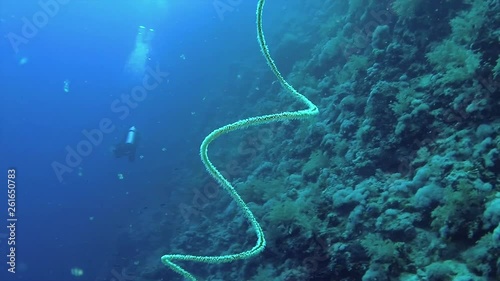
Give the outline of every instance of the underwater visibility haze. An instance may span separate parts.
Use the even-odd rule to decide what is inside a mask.
[[[3,178],[0,188],[0,281],[170,281],[193,280],[292,281],[399,281],[500,281],[500,1],[496,0],[266,0],[138,0],[110,1],[64,0],[18,1],[10,0],[0,2],[0,95],[2,103],[0,118],[0,160]]]

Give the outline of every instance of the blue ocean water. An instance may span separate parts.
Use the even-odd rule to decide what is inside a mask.
[[[0,261],[0,280],[41,281],[137,281],[218,280],[267,281],[330,280],[361,281],[500,280],[500,184],[499,58],[500,2],[496,0],[350,0],[346,1],[260,0],[141,0],[111,1],[67,0],[0,1],[0,99]]]
[[[236,76],[228,66],[239,56],[254,57],[263,65],[255,39],[254,24],[254,4],[244,0],[237,9],[218,14],[212,1],[94,1],[71,0],[67,1],[1,1],[0,12],[2,41],[0,51],[1,117],[1,152],[2,173],[7,179],[7,169],[16,169],[16,274],[9,274],[6,268],[7,240],[1,236],[1,280],[83,280],[71,274],[71,269],[83,269],[85,281],[100,277],[112,278],[112,264],[107,264],[118,244],[116,238],[121,230],[130,226],[134,216],[143,208],[159,208],[176,201],[169,196],[182,188],[182,182],[174,184],[176,179],[193,176],[190,165],[200,169],[198,146],[208,130],[222,124],[226,116],[213,107],[215,99],[225,109],[224,100],[228,90],[227,81]],[[124,67],[134,50],[139,26],[154,29],[154,36],[148,44],[147,58],[139,75],[127,72]],[[115,159],[111,151],[112,147],[123,140],[130,126],[135,126],[140,134],[136,160],[130,163],[126,158]],[[135,86],[141,86],[143,77],[152,71],[165,76],[144,96],[128,105],[121,99],[122,95],[130,95]],[[2,182],[2,226],[0,234],[6,234],[7,188]],[[101,122],[107,122],[109,131],[97,133]],[[94,133],[94,143],[84,134],[83,130]],[[68,158],[70,151],[77,151],[80,157]]]

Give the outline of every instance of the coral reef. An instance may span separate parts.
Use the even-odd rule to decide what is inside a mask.
[[[313,46],[309,57],[296,59],[287,80],[319,107],[320,113],[314,121],[302,123],[292,120],[249,130],[238,139],[228,140],[224,147],[238,148],[216,157],[214,162],[235,161],[239,169],[229,178],[260,222],[267,241],[267,248],[260,256],[228,265],[186,266],[199,275],[210,276],[206,280],[449,280],[500,280],[500,97],[498,77],[500,70],[500,3],[496,0],[352,0],[348,1],[305,1],[301,13],[309,13],[307,20],[295,14],[303,29],[311,28],[311,35],[303,38],[304,44]],[[219,195],[196,209],[204,215],[197,215],[196,226],[181,219],[178,226],[179,233],[170,246],[179,251],[192,251],[193,245],[201,252],[209,254],[252,248],[251,227],[229,198]],[[269,78],[261,78],[270,83],[261,86],[251,111],[282,107],[285,99],[291,111],[297,109],[299,103],[286,100]],[[276,37],[283,52],[292,42]],[[155,274],[144,274],[144,281],[160,275],[158,268]],[[235,114],[235,120],[249,115],[243,110]],[[209,185],[209,179],[201,178],[198,185]]]

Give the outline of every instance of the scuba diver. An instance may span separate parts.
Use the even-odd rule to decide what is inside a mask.
[[[139,26],[138,31],[136,38],[136,45],[143,43],[144,44],[150,44],[154,36],[154,29],[151,28],[147,30],[145,26]]]
[[[151,60],[151,55],[152,41],[154,37],[155,33],[154,29],[150,28],[148,29],[144,26],[139,26],[137,33],[135,37],[135,45],[128,57],[128,58],[124,66],[124,72],[128,75],[135,81],[139,82],[143,79],[146,70]]]
[[[135,156],[136,152],[138,136],[135,126],[131,126],[133,127],[130,127],[124,142],[121,143],[117,145],[113,148],[113,153],[116,158],[120,158],[123,156],[128,156],[128,157],[131,162],[135,160]]]

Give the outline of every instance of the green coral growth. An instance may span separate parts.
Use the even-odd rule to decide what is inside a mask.
[[[420,5],[422,1],[423,0],[396,0],[392,3],[391,7],[396,14],[401,18],[410,18],[415,16],[416,12]]]
[[[493,69],[494,77],[496,78],[500,73],[500,56],[497,60],[496,65]]]
[[[458,180],[458,183],[456,189],[450,186],[446,187],[444,191],[445,204],[437,207],[433,210],[432,215],[433,220],[431,226],[437,229],[441,229],[443,226],[449,228],[451,234],[463,230],[467,230],[467,237],[471,238],[478,229],[480,215],[483,211],[483,202],[485,198],[485,194],[475,189],[471,182],[465,179]]]
[[[486,19],[486,13],[488,10],[488,0],[469,0],[468,3],[472,5],[470,10],[463,11],[450,21],[450,23],[452,30],[452,37],[455,42],[462,44],[469,44],[475,41]]]
[[[464,81],[472,78],[480,65],[481,58],[481,54],[473,52],[473,51],[457,44],[454,41],[447,39],[433,48],[433,50],[427,53],[426,56],[429,62],[433,65],[435,70],[439,72],[443,72],[443,75],[437,79],[437,83],[446,84]]]

